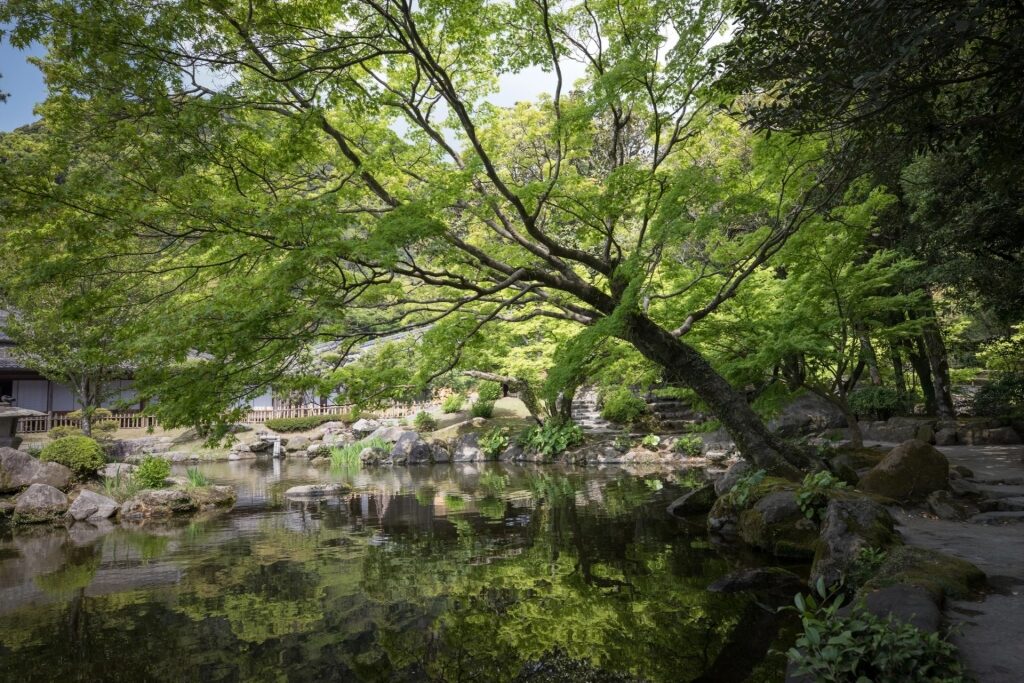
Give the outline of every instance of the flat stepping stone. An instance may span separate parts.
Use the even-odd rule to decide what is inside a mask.
[[[343,495],[349,491],[349,488],[340,484],[313,484],[311,485],[302,485],[289,488],[285,493],[285,496],[291,498],[319,498]]]
[[[998,511],[1009,511],[1024,512],[1024,496],[1017,496],[1015,497],[1011,497],[1001,498],[995,501],[996,506]]]
[[[1024,522],[1024,511],[995,511],[991,512],[982,513],[972,516],[969,521],[979,524],[1000,525],[1004,524]]]
[[[975,485],[978,491],[991,499],[998,499],[1014,497],[1024,497],[1024,486],[1016,485],[1008,485],[981,483],[976,482]]]

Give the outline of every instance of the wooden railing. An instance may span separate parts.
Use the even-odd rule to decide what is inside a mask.
[[[243,416],[241,422],[249,424],[262,424],[271,419],[304,417],[324,415],[346,415],[351,413],[353,407],[349,405],[335,405],[337,406],[253,409]],[[40,416],[18,418],[17,432],[23,434],[46,432],[55,427],[62,426],[78,427],[80,419],[68,417],[69,413],[51,413]],[[423,401],[393,405],[376,411],[368,412],[366,416],[371,418],[396,419],[413,415],[432,406],[433,402]],[[147,415],[137,412],[114,413],[109,419],[117,421],[119,429],[143,429],[160,426],[156,416]]]

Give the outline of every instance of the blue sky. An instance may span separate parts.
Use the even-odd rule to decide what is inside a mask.
[[[32,111],[35,105],[45,99],[46,91],[41,72],[26,61],[30,56],[43,54],[42,46],[26,51],[21,51],[14,48],[5,39],[0,42],[0,90],[9,94],[7,101],[0,104],[0,131],[9,131],[38,119]]]

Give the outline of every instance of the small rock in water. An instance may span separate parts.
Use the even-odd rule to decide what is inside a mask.
[[[335,496],[341,495],[349,491],[348,487],[340,484],[313,484],[290,487],[285,493],[285,497],[300,498],[317,498]]]
[[[74,521],[93,520],[104,520],[112,516],[120,507],[117,502],[107,497],[87,489],[83,489],[68,509],[68,514]]]

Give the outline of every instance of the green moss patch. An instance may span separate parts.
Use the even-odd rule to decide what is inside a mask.
[[[986,575],[970,562],[928,549],[912,546],[896,546],[891,549],[885,562],[874,576],[865,583],[864,590],[868,591],[898,584],[918,585],[928,591],[936,601],[940,601],[944,598],[959,599],[968,597],[984,589],[986,585]]]

